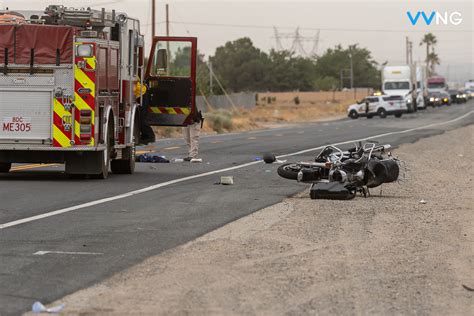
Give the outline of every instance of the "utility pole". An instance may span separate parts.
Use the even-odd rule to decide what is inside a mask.
[[[343,78],[344,80],[343,75],[343,69],[341,69],[340,72],[340,90],[342,91],[344,87],[343,86]]]
[[[406,40],[406,63],[407,65],[410,64],[409,59],[409,39],[407,35]]]
[[[410,41],[409,46],[409,58],[410,64],[413,64],[413,43],[414,42]]]
[[[170,5],[166,4],[166,36],[169,36],[169,6]]]
[[[353,89],[354,87],[354,81],[353,64],[353,57],[352,52],[349,53],[350,63],[350,88]]]
[[[412,54],[413,44],[412,40],[411,42],[408,36],[406,38],[406,61],[407,65],[411,65],[413,62],[413,56]]]
[[[212,61],[210,57],[209,58],[209,65],[210,81],[210,95],[213,95],[213,75],[214,77],[213,70]]]
[[[155,36],[155,29],[156,23],[155,19],[156,7],[156,1],[154,0],[152,0],[152,43]]]

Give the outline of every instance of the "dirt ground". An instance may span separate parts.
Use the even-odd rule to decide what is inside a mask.
[[[196,240],[152,258],[97,285],[66,297],[56,303],[66,303],[65,314],[161,314],[182,315],[227,314],[290,315],[313,314],[332,315],[337,314],[408,315],[469,315],[474,309],[474,293],[465,289],[463,285],[474,288],[474,223],[473,184],[474,125],[402,146],[394,153],[409,164],[408,183],[384,185],[381,197],[378,189],[373,190],[371,198],[358,197],[351,201],[311,201],[307,192],[229,224]]]
[[[364,89],[355,94],[351,91],[343,92],[320,92],[302,92],[272,93],[258,93],[259,99],[257,106],[251,109],[240,108],[224,110],[218,109],[204,113],[205,120],[202,130],[203,134],[212,134],[219,133],[248,131],[304,122],[325,121],[343,118],[347,116],[347,110],[348,106],[365,97],[370,90]],[[158,138],[182,137],[182,133],[181,128],[171,127],[153,127]],[[295,103],[294,97],[298,97],[298,104]]]

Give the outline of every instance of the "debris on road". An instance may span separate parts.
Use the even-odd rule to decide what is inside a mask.
[[[263,159],[264,162],[268,164],[275,163],[281,164],[286,162],[286,160],[280,160],[276,158],[275,154],[271,153],[267,153],[263,155]],[[261,161],[262,159],[262,158],[256,156],[255,161]]]
[[[170,162],[165,156],[149,154],[143,154],[136,157],[136,162],[149,163],[168,163]]]
[[[220,181],[215,183],[215,184],[228,185],[233,185],[234,183],[234,181],[233,176],[221,176],[220,179]]]
[[[49,308],[45,307],[41,302],[37,301],[32,305],[32,312],[35,313],[58,313],[64,309],[65,305],[66,304],[62,304]]]
[[[419,201],[420,204],[427,204],[427,201],[426,201],[422,199],[422,200]]]
[[[271,153],[265,153],[263,156],[263,158],[264,162],[268,164],[272,163],[276,161],[276,157],[275,154]]]
[[[180,163],[184,162],[184,159],[182,158],[172,158],[170,162],[173,163]]]

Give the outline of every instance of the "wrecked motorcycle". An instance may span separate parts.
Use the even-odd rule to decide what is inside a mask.
[[[320,153],[315,157],[314,161],[309,162],[287,163],[280,166],[277,171],[280,176],[287,179],[296,180],[299,182],[312,183],[310,193],[311,199],[351,199],[355,197],[358,192],[366,196],[370,194],[369,189],[377,187],[385,183],[389,183],[397,181],[400,175],[400,169],[402,162],[393,156],[390,151],[391,145],[379,145],[367,142],[363,145],[360,143],[351,149],[344,151],[337,147],[329,145],[322,149]]]

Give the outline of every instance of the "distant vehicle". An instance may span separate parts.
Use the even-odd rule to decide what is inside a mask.
[[[440,76],[434,76],[427,79],[428,87],[428,91],[431,92],[445,92],[448,90],[448,86],[444,77]]]
[[[452,103],[462,103],[467,102],[468,98],[467,94],[463,91],[454,89],[449,89],[448,92]]]
[[[415,67],[408,65],[404,65],[402,66],[385,66],[382,70],[382,90],[383,94],[387,95],[391,95],[404,96],[408,110],[408,112],[413,112],[417,110],[416,106],[417,102],[416,76]]]
[[[431,107],[441,106],[442,104],[441,98],[439,94],[439,92],[429,92],[426,104],[428,105],[426,106],[433,106]]]
[[[435,92],[431,92],[429,96],[429,105],[433,106],[451,105],[451,99],[448,93],[446,92],[441,92],[437,91]]]
[[[474,88],[472,89],[465,89],[464,92],[467,96],[468,99],[474,98]]]
[[[381,118],[384,118],[388,115],[393,115],[398,118],[408,111],[407,107],[406,102],[403,96],[389,95],[383,95],[381,96],[369,96],[358,102],[349,106],[347,111],[350,118],[355,119],[359,117],[366,117],[370,119],[377,115]]]
[[[474,91],[474,79],[471,79],[465,82],[465,87],[463,87],[467,90],[468,88],[470,91]]]
[[[450,96],[447,92],[440,92],[439,94],[440,96],[442,105],[446,105],[450,106],[452,104]]]

